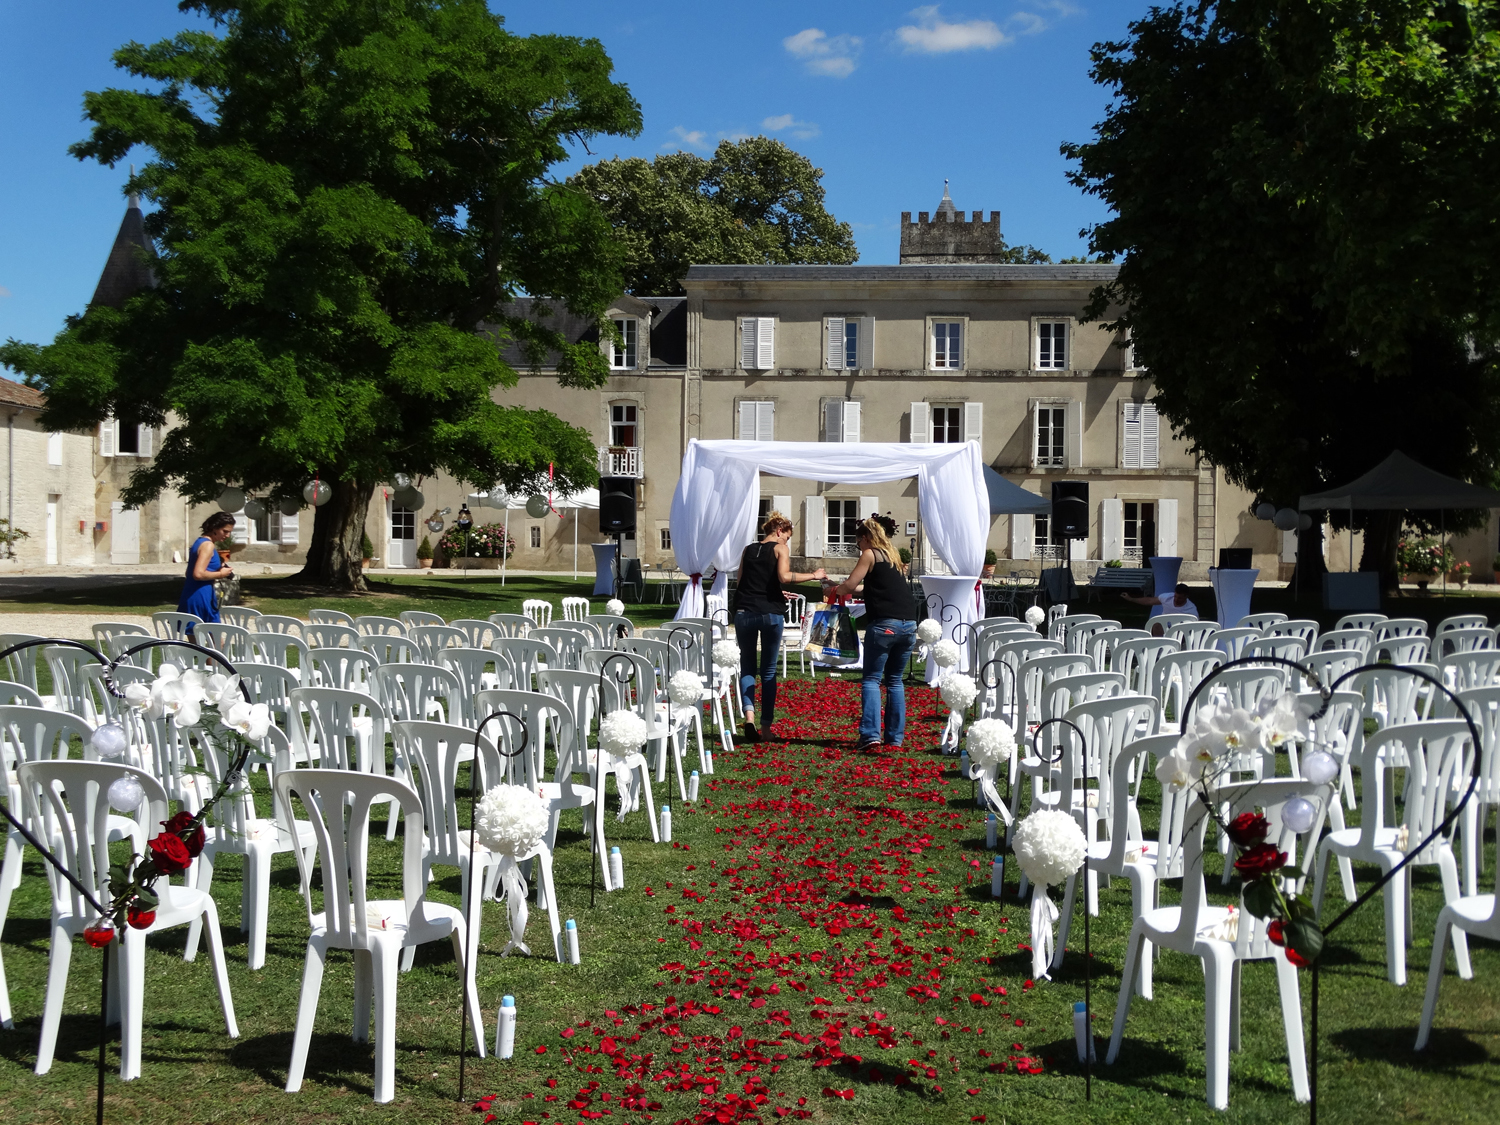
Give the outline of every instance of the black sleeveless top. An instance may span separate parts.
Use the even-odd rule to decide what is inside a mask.
[[[889,619],[900,620],[915,620],[916,614],[915,604],[906,581],[900,570],[888,561],[883,552],[876,551],[874,563],[865,575],[863,583],[867,622]]]
[[[784,615],[786,604],[779,578],[779,568],[774,544],[760,542],[747,547],[741,557],[737,583],[736,610],[752,613]]]

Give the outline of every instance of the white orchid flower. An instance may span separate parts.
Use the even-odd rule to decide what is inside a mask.
[[[182,729],[198,725],[201,718],[201,693],[197,692],[181,677],[164,681],[159,679],[152,689],[152,700],[148,716],[154,718],[169,717],[177,728]]]
[[[148,711],[152,704],[152,689],[144,683],[135,682],[125,686],[124,695],[126,706],[137,712],[143,713]]]
[[[231,704],[228,708],[222,711],[225,725],[250,741],[258,741],[265,737],[271,724],[271,719],[268,706],[263,703],[250,704],[240,700]]]

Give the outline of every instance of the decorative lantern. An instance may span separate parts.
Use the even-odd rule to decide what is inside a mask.
[[[1254,514],[1257,519],[1270,521],[1276,513],[1275,506],[1268,502],[1263,502],[1254,508]]]
[[[245,505],[246,496],[243,490],[232,486],[226,486],[218,497],[217,502],[222,511],[232,513],[240,511]]]
[[[550,505],[545,497],[538,495],[533,495],[527,500],[525,508],[527,514],[533,518],[541,518],[547,515],[550,510]]]
[[[279,503],[279,508],[283,516],[296,516],[300,510],[302,505],[293,497],[285,497]]]
[[[315,507],[319,507],[325,504],[331,499],[332,493],[331,486],[317,478],[306,483],[302,491],[304,499]]]
[[[1275,512],[1272,521],[1275,527],[1283,531],[1293,531],[1298,527],[1299,515],[1293,508],[1282,508]]]
[[[394,492],[393,501],[396,506],[414,511],[418,510],[425,505],[425,498],[421,492],[409,485]]]
[[[261,500],[257,498],[249,498],[244,505],[244,511],[247,518],[254,520],[258,520],[264,517],[267,512],[266,504]]]

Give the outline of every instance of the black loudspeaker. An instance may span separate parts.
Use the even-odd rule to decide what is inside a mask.
[[[1052,517],[1054,538],[1087,539],[1089,532],[1089,518],[1088,514],[1089,486],[1087,482],[1073,481],[1055,481],[1052,485]]]
[[[631,477],[600,477],[600,498],[599,521],[601,532],[608,534],[635,533],[637,521],[636,479]]]
[[[1247,570],[1252,568],[1252,548],[1220,548],[1218,565],[1220,569],[1232,569]]]

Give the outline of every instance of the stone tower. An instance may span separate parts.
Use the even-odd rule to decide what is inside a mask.
[[[928,212],[920,212],[914,223],[910,211],[901,214],[899,264],[1001,264],[1005,262],[999,211],[992,211],[986,222],[981,211],[975,211],[969,220],[953,205],[945,179],[944,194],[935,214],[929,219]]]

